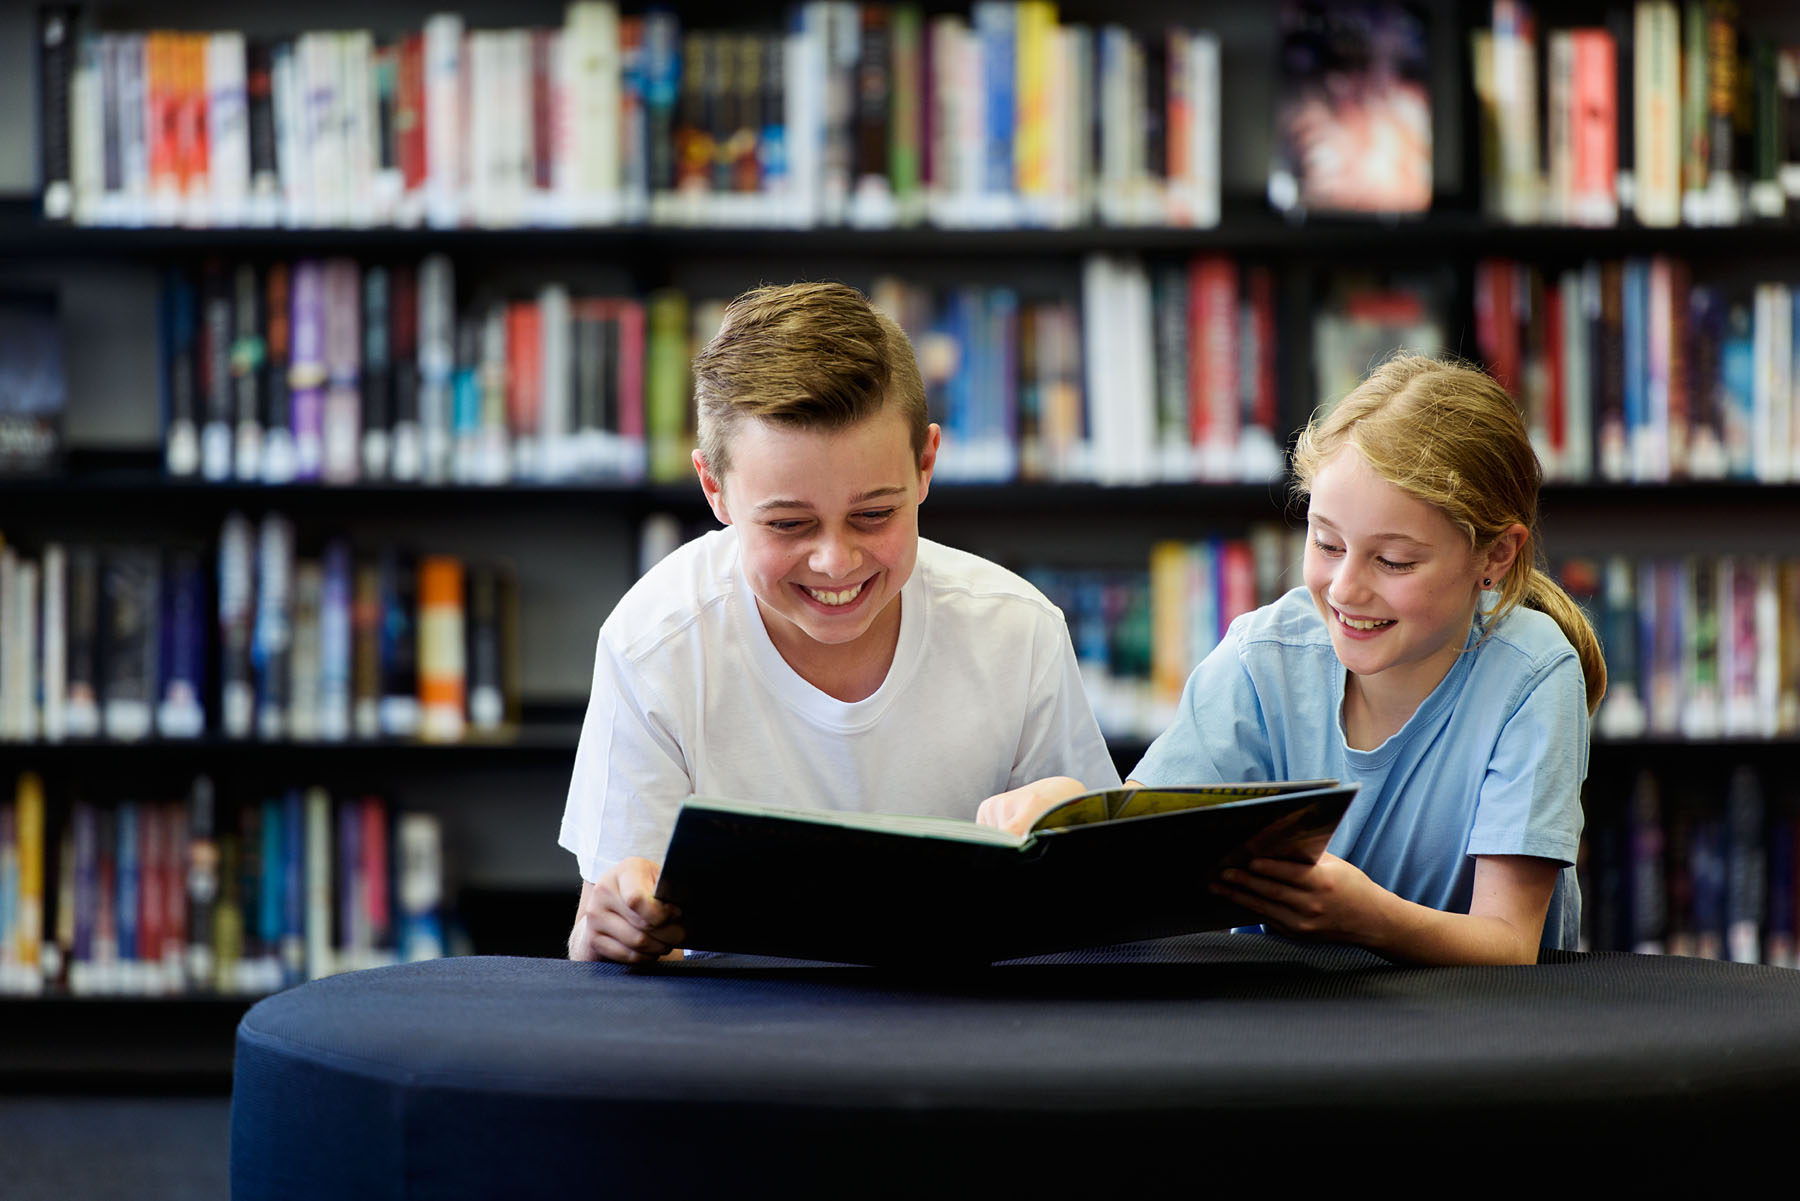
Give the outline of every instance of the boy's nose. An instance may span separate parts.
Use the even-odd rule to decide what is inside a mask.
[[[851,540],[839,535],[825,535],[815,546],[809,565],[813,571],[835,582],[843,580],[857,570],[861,562],[861,553]]]

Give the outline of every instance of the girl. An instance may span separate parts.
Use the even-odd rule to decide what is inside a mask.
[[[1401,356],[1384,363],[1338,405],[1311,421],[1294,450],[1295,491],[1309,499],[1303,587],[1233,622],[1221,644],[1192,672],[1173,725],[1152,744],[1129,781],[1146,784],[1331,777],[1360,783],[1358,795],[1317,865],[1258,859],[1209,883],[1284,934],[1351,941],[1396,959],[1434,963],[1529,963],[1543,947],[1573,947],[1581,908],[1573,865],[1583,820],[1578,793],[1587,768],[1589,717],[1604,691],[1606,674],[1595,632],[1574,602],[1537,565],[1537,494],[1542,473],[1517,408],[1502,388],[1483,372],[1426,357]],[[979,820],[1019,831],[1077,784],[1057,777],[984,801]]]

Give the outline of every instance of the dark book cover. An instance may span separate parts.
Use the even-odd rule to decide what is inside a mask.
[[[46,221],[67,222],[73,217],[70,126],[70,91],[77,55],[78,5],[46,4],[37,9],[37,108],[39,139],[39,181],[42,215]]]
[[[201,464],[203,478],[216,483],[231,478],[234,440],[235,395],[234,382],[234,296],[232,284],[222,263],[210,259],[203,270],[202,280],[200,364],[202,385]]]
[[[187,901],[187,980],[190,988],[210,992],[216,983],[214,937],[214,908],[219,896],[220,879],[219,848],[216,840],[214,787],[209,776],[201,775],[194,779],[186,798],[186,821],[187,841],[185,885]]]
[[[254,678],[254,727],[259,738],[280,739],[289,734],[291,652],[293,643],[294,579],[294,534],[291,522],[276,513],[263,517],[257,540],[255,588],[255,614],[251,642],[251,661]]]
[[[674,190],[677,176],[676,151],[676,107],[682,86],[681,33],[678,18],[671,10],[656,9],[643,16],[641,51],[648,191],[653,194]]]
[[[660,875],[657,896],[681,909],[689,947],[848,963],[987,961],[1255,923],[1258,918],[1206,888],[1219,870],[1257,856],[1316,861],[1357,789],[1326,780],[1169,789],[1112,789],[1072,799],[1039,819],[1031,834],[1021,837],[955,819],[800,810],[696,797],[683,803]],[[1094,904],[1094,880],[1128,881],[1130,905]]]
[[[197,738],[206,731],[205,689],[207,684],[208,598],[200,552],[191,548],[174,548],[167,553],[164,571],[156,721],[157,733],[164,738]]]
[[[287,263],[271,263],[266,273],[265,342],[266,369],[262,423],[264,443],[260,474],[264,483],[287,483],[294,477],[294,451],[290,375],[292,342],[290,274]]]
[[[267,322],[265,315],[266,290],[258,268],[252,263],[240,263],[233,274],[232,333],[230,362],[235,428],[233,456],[234,477],[245,482],[261,478],[263,447],[264,392],[267,386],[268,358],[265,337]]]
[[[362,344],[360,380],[362,437],[361,460],[363,478],[378,481],[388,478],[394,420],[390,301],[390,275],[386,266],[372,265],[364,272],[362,283]]]
[[[1419,6],[1387,0],[1329,3],[1324,0],[1284,0],[1281,9],[1273,158],[1268,187],[1269,200],[1275,209],[1298,217],[1308,212],[1422,213],[1432,205],[1432,106],[1426,18]]]
[[[265,39],[251,38],[246,43],[245,83],[248,112],[248,133],[251,203],[263,205],[268,216],[272,220],[280,197],[280,165],[277,158],[272,80],[272,47]]]
[[[58,303],[54,293],[0,292],[0,475],[51,474],[61,466],[64,415],[67,407],[67,389]]]
[[[874,4],[860,5],[860,46],[855,69],[854,128],[852,178],[857,181],[873,178],[887,184],[890,165],[890,128],[893,92],[892,82],[891,13],[887,6]]]
[[[412,737],[418,732],[419,714],[418,686],[417,571],[411,555],[391,549],[383,553],[379,561],[381,618],[379,641],[381,692],[380,713],[380,732],[389,737]]]
[[[108,739],[139,740],[151,734],[159,671],[158,656],[161,595],[158,554],[153,548],[123,547],[107,551],[100,567],[100,652],[97,657],[102,727]]]

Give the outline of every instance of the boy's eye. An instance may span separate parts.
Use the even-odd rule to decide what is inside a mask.
[[[884,508],[886,509],[871,510],[860,512],[855,516],[860,520],[874,522],[883,521],[889,518],[897,511],[893,508]]]
[[[768,528],[779,533],[791,533],[804,527],[807,523],[801,519],[777,519],[765,523]]]

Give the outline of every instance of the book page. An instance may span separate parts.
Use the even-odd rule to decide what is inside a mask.
[[[691,797],[684,803],[688,806],[751,816],[796,820],[810,823],[920,837],[929,837],[1012,846],[1024,845],[1024,837],[962,819],[940,816],[783,808],[752,802],[715,798]]]

